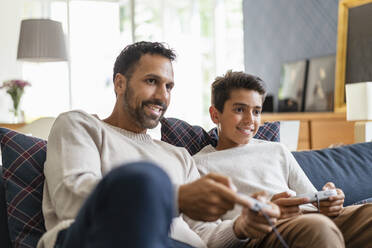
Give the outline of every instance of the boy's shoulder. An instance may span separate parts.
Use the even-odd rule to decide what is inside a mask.
[[[279,142],[276,142],[253,138],[249,143],[242,146],[230,148],[222,150],[216,150],[216,148],[211,145],[206,146],[193,156],[196,159],[201,158],[207,156],[221,154],[226,154],[239,152],[259,150],[265,150],[269,152],[280,151],[286,150],[286,149],[285,145]]]
[[[199,158],[198,157],[214,152],[218,151],[210,144],[202,148],[199,152],[192,156],[195,158]]]

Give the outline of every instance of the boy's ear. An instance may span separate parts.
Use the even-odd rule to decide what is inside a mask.
[[[209,111],[211,119],[214,122],[212,123],[219,124],[219,114],[218,110],[213,106],[210,106]]]
[[[123,94],[126,88],[126,86],[127,80],[125,76],[120,73],[118,73],[115,75],[114,84],[114,88],[117,95],[119,95]]]

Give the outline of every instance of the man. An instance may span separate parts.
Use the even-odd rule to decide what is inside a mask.
[[[228,175],[241,193],[250,194],[257,191],[264,190],[273,197],[270,199],[280,207],[281,215],[277,225],[278,230],[290,247],[345,247],[345,242],[347,247],[369,247],[372,242],[371,230],[372,226],[372,205],[342,207],[345,196],[341,189],[337,189],[334,184],[330,182],[325,185],[323,189],[336,189],[338,194],[320,202],[319,210],[321,214],[315,213],[308,213],[300,206],[308,202],[309,198],[290,198],[291,195],[315,192],[317,191],[287,148],[280,143],[258,140],[253,138],[257,132],[260,124],[262,107],[266,93],[265,84],[260,78],[241,72],[228,71],[223,77],[216,78],[212,85],[212,105],[210,109],[211,120],[218,126],[219,139],[216,147],[207,146],[194,156],[199,171],[203,174],[213,172]],[[248,247],[280,247],[280,241],[274,232],[269,233],[251,233]],[[235,207],[234,211],[229,212],[221,219],[233,219],[239,216],[241,210]],[[238,222],[242,219],[238,217]]]
[[[175,58],[173,51],[164,47],[161,43],[140,42],[126,47],[117,58],[114,68],[114,85],[116,96],[116,103],[112,113],[108,118],[101,120],[82,111],[73,111],[61,114],[55,122],[48,139],[48,149],[45,167],[45,182],[43,196],[43,211],[47,231],[38,243],[39,247],[116,247],[122,246],[139,248],[156,247],[190,247],[185,244],[168,238],[169,226],[172,222],[171,237],[197,247],[234,247],[245,242],[246,235],[236,235],[255,228],[261,232],[270,232],[271,228],[262,216],[246,209],[242,215],[242,221],[237,224],[233,221],[215,221],[237,203],[247,208],[252,205],[238,197],[230,187],[229,178],[216,174],[209,174],[201,179],[192,159],[185,149],[175,147],[161,141],[155,140],[145,133],[147,129],[155,127],[164,114],[170,102],[171,91],[174,85],[172,63]],[[274,223],[279,215],[279,208],[271,203],[272,208],[265,210]],[[190,229],[189,225],[198,231],[203,240]],[[172,221],[172,215],[175,211],[177,217]],[[189,226],[184,222],[183,217],[187,219]],[[194,220],[217,222],[206,223]]]

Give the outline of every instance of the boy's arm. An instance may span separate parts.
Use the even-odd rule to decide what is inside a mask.
[[[288,149],[283,146],[284,151],[286,158],[287,159],[283,160],[287,162],[288,170],[289,170],[288,185],[289,188],[294,191],[298,194],[302,194],[314,192],[317,192],[317,190],[306,175],[292,154]]]
[[[297,195],[307,193],[316,192],[317,190],[306,175],[290,151],[282,144],[283,153],[285,157],[284,162],[285,160],[285,165],[288,169],[288,185],[289,189],[295,191]],[[284,192],[277,195],[287,195],[283,197],[288,199],[283,199],[283,201],[288,201],[287,205],[293,209],[291,210],[297,209],[299,213],[312,212],[316,211],[316,208],[311,204],[306,204],[308,201],[303,198],[298,198],[294,200],[288,198],[292,196],[287,193],[288,192]],[[288,212],[288,216],[293,215],[294,211],[291,214],[290,209],[284,210],[281,206],[281,212],[284,217]],[[291,202],[296,203],[296,205],[290,205]],[[278,201],[274,201],[279,205]],[[275,196],[279,199],[281,197]]]

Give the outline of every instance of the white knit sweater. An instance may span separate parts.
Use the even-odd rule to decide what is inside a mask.
[[[48,139],[47,152],[47,158],[44,166],[45,180],[42,206],[47,231],[38,243],[38,248],[53,248],[59,231],[70,226],[84,201],[104,175],[114,168],[125,163],[142,160],[146,160],[154,162],[167,172],[175,187],[177,193],[178,185],[190,182],[200,177],[192,158],[184,148],[179,148],[158,140],[153,140],[149,135],[133,133],[110,125],[82,111],[71,111],[60,115],[55,122]],[[171,230],[171,237],[197,247],[205,247],[205,243],[213,243],[216,245],[210,247],[234,247],[242,242],[235,237],[233,231],[233,221],[209,223],[196,222],[186,218],[194,228],[198,227],[203,230],[203,240],[185,224],[182,215],[174,219]]]
[[[198,153],[194,157],[197,166],[201,175],[213,172],[220,173],[230,177],[237,188],[239,192],[249,195],[259,191],[266,191],[271,196],[277,193],[287,191],[295,195],[304,193],[315,192],[316,190],[291,153],[283,144],[276,142],[272,142],[255,139],[253,139],[246,145],[224,150],[217,151],[213,146],[209,145],[205,147]],[[237,205],[233,210],[224,215],[222,219],[232,219],[241,213],[241,208]]]

